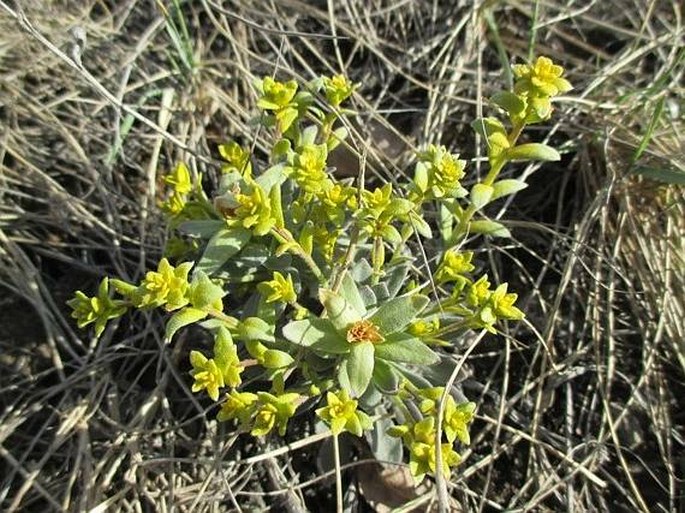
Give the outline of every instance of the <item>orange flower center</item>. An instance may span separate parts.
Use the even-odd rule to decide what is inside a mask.
[[[384,341],[384,337],[380,333],[375,325],[371,321],[365,320],[354,322],[347,332],[347,341],[351,343],[362,342],[366,342],[379,343]]]

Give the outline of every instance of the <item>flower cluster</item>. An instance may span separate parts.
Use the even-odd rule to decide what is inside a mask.
[[[284,436],[288,421],[295,413],[302,399],[300,394],[292,392],[286,392],[279,394],[273,394],[265,392],[250,393],[232,390],[226,397],[226,401],[222,405],[217,417],[218,421],[226,421],[237,419],[243,428],[249,430],[253,436],[264,436],[276,428],[280,436]]]
[[[188,197],[193,188],[192,182],[189,171],[185,163],[181,162],[176,167],[173,172],[168,175],[164,178],[164,182],[171,187],[171,191],[167,200],[162,204],[162,208],[172,216],[179,215],[184,209],[186,205]]]
[[[338,178],[329,165],[330,153],[347,138],[344,103],[357,87],[344,76],[323,77],[304,85],[268,77],[255,83],[260,124],[272,133],[261,140],[254,154],[233,140],[219,146],[222,162],[216,193],[210,199],[196,176],[194,184],[188,167],[180,163],[166,178],[168,199],[163,206],[170,219],[175,259],[164,258],[137,283],[104,279],[95,298],[78,291],[69,303],[79,327],[94,324],[98,336],[109,322],[132,308],[166,310],[165,342],[171,342],[178,331],[192,325],[202,328],[214,344],[211,349],[189,351],[191,390],[221,404],[216,419],[237,422],[241,430],[254,436],[283,435],[297,411],[313,413],[337,436],[346,432],[359,437],[374,427],[375,418],[395,419],[387,437],[371,436],[371,449],[382,455],[378,443],[392,444],[392,455],[407,450],[411,471],[418,479],[441,468],[446,477],[461,460],[458,449],[470,443],[469,429],[477,405],[466,401],[460,403],[440,385],[430,367],[448,360],[456,337],[471,329],[497,333],[497,322],[524,318],[506,284],[491,285],[487,275],[478,270],[474,251],[460,249],[478,235],[505,237],[510,233],[503,224],[487,217],[488,204],[525,187],[523,180],[497,178],[504,165],[515,160],[555,160],[559,153],[542,143],[516,143],[523,127],[550,117],[552,97],[571,89],[560,67],[542,57],[533,64],[514,67],[515,89],[494,95],[491,102],[509,114],[508,122],[492,117],[476,120],[473,126],[487,142],[490,167],[485,178],[464,189],[465,162],[444,146],[429,145],[416,154],[415,177],[409,182],[366,184]]]
[[[453,198],[465,196],[466,192],[459,182],[464,176],[465,161],[459,159],[459,155],[449,153],[447,149],[443,146],[430,145],[426,150],[417,154],[418,161],[415,167],[415,175],[413,183],[412,199],[419,203],[426,200],[441,198]]]
[[[358,401],[350,398],[349,393],[345,390],[341,390],[337,392],[327,392],[326,396],[327,402],[327,406],[317,409],[316,414],[329,425],[333,434],[338,435],[344,431],[349,432],[357,436],[361,436],[364,430],[371,429],[372,425],[371,420],[367,414],[358,409]]]
[[[388,432],[391,436],[400,437],[410,454],[410,466],[412,473],[418,481],[428,472],[434,473],[437,468],[437,423],[439,402],[444,393],[444,387],[439,387],[420,389],[409,387],[408,395],[412,395],[419,401],[420,411],[424,416],[417,420],[412,418],[403,424],[396,425],[390,428]],[[442,471],[447,478],[450,474],[450,469],[461,461],[461,456],[454,450],[454,443],[458,442],[464,445],[469,445],[468,424],[472,421],[475,410],[475,404],[470,402],[457,404],[452,396],[447,394],[442,419],[442,433],[447,441],[440,444],[440,449],[442,460]]]
[[[178,267],[173,267],[165,257],[159,262],[157,271],[148,271],[143,281],[135,290],[131,296],[134,304],[137,308],[155,308],[164,306],[166,310],[171,311],[181,308],[189,303],[187,294],[189,289],[188,274],[194,263],[190,262],[181,263]]]
[[[550,58],[540,56],[533,64],[522,64],[513,66],[513,72],[516,79],[514,86],[514,91],[524,102],[528,108],[524,109],[526,122],[530,123],[549,119],[552,112],[551,99],[559,94],[570,91],[572,87],[569,81],[562,77],[564,71],[563,67],[554,64]]]
[[[71,316],[77,320],[78,327],[82,328],[92,323],[95,323],[95,333],[98,338],[101,335],[105,328],[108,321],[119,317],[125,313],[127,309],[125,302],[118,300],[114,300],[110,297],[109,288],[109,278],[104,278],[100,284],[97,296],[93,297],[86,296],[83,292],[79,291],[75,292],[75,297],[66,303],[73,309]]]

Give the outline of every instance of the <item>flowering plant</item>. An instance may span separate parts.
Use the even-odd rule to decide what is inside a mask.
[[[69,303],[80,328],[93,323],[99,337],[110,321],[133,309],[163,309],[169,312],[164,339],[170,343],[179,330],[196,323],[214,338],[212,353],[190,351],[192,390],[221,403],[216,419],[235,423],[254,436],[284,433],[296,413],[311,411],[337,436],[346,431],[358,437],[385,429],[380,418],[395,421],[384,436],[368,437],[375,451],[379,442],[405,444],[412,473],[419,478],[440,468],[445,475],[462,459],[456,449],[470,444],[468,428],[477,408],[454,387],[438,386],[434,367],[454,360],[443,348],[452,346],[471,329],[497,333],[498,322],[524,318],[505,282],[494,287],[474,260],[474,252],[462,249],[469,235],[509,237],[509,229],[484,215],[484,207],[527,186],[521,179],[497,179],[504,165],[515,160],[559,160],[558,151],[541,143],[516,143],[524,127],[550,118],[552,97],[571,88],[561,68],[542,56],[534,64],[514,66],[514,90],[498,92],[490,99],[506,121],[494,116],[475,120],[473,126],[486,140],[490,169],[485,178],[468,187],[462,181],[468,176],[466,162],[443,146],[430,145],[417,153],[413,179],[404,184],[371,186],[360,180],[339,180],[328,165],[329,154],[348,137],[341,119],[351,113],[340,107],[357,89],[345,76],[318,79],[306,85],[267,78],[256,82],[261,124],[272,133],[270,152],[260,158],[233,140],[218,147],[223,160],[219,188],[211,197],[183,162],[165,180],[169,195],[162,206],[175,233],[156,271],[150,271],[138,284],[105,277],[95,298],[79,291]],[[416,268],[421,252],[417,240],[436,238],[423,271]]]

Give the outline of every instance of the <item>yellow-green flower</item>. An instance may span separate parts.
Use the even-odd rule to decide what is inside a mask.
[[[481,277],[474,283],[470,285],[466,294],[466,301],[469,306],[475,307],[479,307],[485,304],[491,296],[490,285],[487,274]]]
[[[160,206],[163,210],[172,216],[176,216],[181,213],[184,209],[186,205],[186,196],[177,192],[173,192]]]
[[[108,278],[104,278],[100,284],[97,297],[89,297],[80,291],[75,291],[75,297],[66,302],[72,309],[71,317],[76,319],[78,327],[82,328],[92,323],[95,323],[95,334],[98,338],[104,330],[108,320],[117,318],[124,314],[127,309],[123,301],[115,300],[111,299],[109,295],[109,282]]]
[[[460,196],[464,194],[464,190],[459,181],[464,175],[465,161],[458,159],[459,155],[450,153],[445,146],[429,145],[426,150],[418,154],[418,162],[415,169],[414,185],[418,190],[418,197],[411,198],[415,201],[418,200]]]
[[[194,380],[192,387],[192,392],[197,392],[206,389],[209,396],[212,400],[216,401],[219,396],[219,391],[225,384],[223,374],[216,364],[215,360],[206,358],[203,354],[198,351],[191,351],[190,356],[190,361],[193,368],[190,372]]]
[[[439,332],[440,326],[440,321],[438,317],[434,317],[431,319],[419,319],[412,322],[408,327],[407,332],[411,335],[419,339],[428,344],[444,345],[446,343],[435,336]]]
[[[266,235],[275,224],[275,219],[273,218],[269,199],[266,193],[257,183],[252,185],[252,191],[248,194],[238,193],[234,196],[238,206],[233,211],[228,213],[229,217],[228,219],[229,225],[238,225],[252,230],[255,235],[259,236]]]
[[[469,402],[462,403],[457,405],[452,396],[448,396],[448,399],[445,405],[443,420],[443,432],[450,443],[452,443],[457,439],[462,443],[466,445],[470,445],[470,438],[468,429],[468,425],[473,419],[476,406],[475,403]]]
[[[356,190],[354,187],[346,186],[328,181],[326,181],[317,196],[324,216],[338,227],[344,223],[347,211],[353,211],[357,209]]]
[[[299,114],[297,105],[294,101],[297,91],[298,86],[296,81],[292,80],[287,82],[279,82],[269,77],[265,77],[261,82],[262,95],[257,102],[258,107],[264,110],[271,111],[276,119],[279,129],[282,133],[286,132],[297,118]]]
[[[353,92],[355,87],[346,76],[339,74],[332,77],[323,77],[323,81],[326,98],[332,106],[337,107],[345,100],[350,97]]]
[[[172,173],[164,178],[165,183],[172,186],[175,193],[182,195],[189,194],[192,190],[193,187],[190,173],[184,162],[180,162]]]
[[[410,453],[410,470],[413,476],[418,480],[422,479],[427,472],[435,473],[437,469],[436,447],[434,443],[415,442],[409,447]],[[443,474],[447,479],[451,473],[451,468],[457,465],[461,462],[461,457],[454,449],[451,443],[441,443],[442,469]]]
[[[437,470],[435,417],[429,416],[410,426],[405,425],[395,426],[387,431],[390,436],[401,437],[405,445],[409,448],[410,456],[410,469],[414,477],[419,480],[427,473],[433,473]],[[460,463],[461,457],[454,450],[451,443],[441,443],[442,470],[445,477],[449,477],[452,467]]]
[[[186,261],[175,268],[171,266],[166,258],[162,258],[159,263],[157,271],[148,271],[133,297],[135,305],[140,308],[152,308],[163,306],[170,312],[186,305],[189,301],[187,294],[189,287],[188,274],[194,263]]]
[[[344,431],[350,432],[358,437],[362,435],[363,430],[371,428],[371,422],[367,414],[357,409],[358,401],[351,398],[346,390],[342,390],[336,393],[330,392],[327,393],[327,406],[316,410],[316,414],[329,425],[333,434],[337,436]]]
[[[269,281],[260,283],[258,286],[259,291],[266,296],[266,303],[278,302],[295,303],[297,299],[297,295],[295,291],[292,276],[288,274],[285,278],[280,272],[276,271],[273,274],[273,279]]]
[[[253,413],[253,407],[256,403],[258,399],[256,394],[248,392],[239,392],[235,390],[231,390],[229,394],[226,394],[226,400],[222,405],[217,417],[217,421],[226,421],[234,419],[238,419],[243,424],[247,424]]]
[[[514,87],[515,93],[526,93],[533,96],[544,96],[551,97],[568,91],[572,89],[570,82],[562,77],[564,70],[563,66],[555,65],[552,60],[543,56],[539,56],[533,65],[526,64],[514,65],[512,69],[514,74],[517,79]]]
[[[373,218],[377,219],[387,210],[391,203],[392,197],[392,184],[386,182],[386,184],[371,191],[364,190],[362,193],[362,202],[365,209]]]
[[[288,421],[294,414],[297,408],[300,395],[296,393],[284,393],[276,396],[266,392],[258,392],[258,401],[255,411],[254,423],[251,432],[252,436],[262,436],[268,434],[273,428],[277,428],[280,436],[284,436],[287,426]]]
[[[494,311],[494,312],[498,319],[519,320],[524,318],[523,312],[514,306],[518,296],[514,293],[507,293],[508,283],[503,283],[497,287],[490,297],[490,302]]]
[[[243,148],[235,141],[230,141],[226,143],[219,145],[218,149],[221,156],[229,164],[223,165],[221,169],[222,173],[237,172],[241,174],[246,180],[250,180],[252,169],[249,151]]]
[[[270,77],[265,77],[261,83],[263,95],[259,98],[257,106],[265,110],[277,110],[290,105],[297,93],[298,85],[294,79],[287,82],[279,82]]]
[[[326,144],[307,144],[295,155],[293,165],[290,176],[306,193],[318,194],[330,186],[330,181],[326,172],[326,168],[328,156],[328,152]]]
[[[514,91],[523,102],[525,106],[522,115],[526,122],[532,123],[548,119],[552,112],[551,98],[572,89],[571,84],[565,79],[561,77],[564,71],[563,67],[556,65],[547,57],[539,57],[533,65],[526,64],[513,66],[513,73],[517,79],[514,85]]]
[[[341,233],[341,229],[330,229],[323,225],[319,225],[314,228],[313,239],[313,244],[320,252],[326,262],[331,263],[335,255],[335,251],[338,239]]]
[[[435,275],[435,281],[441,283],[453,281],[459,281],[463,280],[465,274],[473,271],[476,267],[471,263],[473,256],[473,251],[468,251],[462,252],[454,249],[450,249],[445,252],[442,261]]]

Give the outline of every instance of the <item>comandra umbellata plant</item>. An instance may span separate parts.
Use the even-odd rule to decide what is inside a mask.
[[[79,291],[69,303],[80,328],[92,324],[98,337],[109,321],[125,315],[129,309],[163,309],[169,313],[164,339],[171,343],[177,331],[195,323],[209,332],[215,341],[211,353],[190,352],[192,392],[205,393],[219,404],[217,420],[234,423],[253,436],[284,435],[290,419],[299,412],[318,416],[336,436],[345,431],[360,437],[382,429],[391,437],[373,436],[372,450],[380,439],[404,443],[412,474],[418,479],[441,468],[446,477],[460,460],[459,447],[469,445],[469,425],[478,406],[437,378],[436,367],[455,362],[451,347],[470,330],[496,332],[499,321],[524,318],[505,282],[494,286],[485,273],[478,273],[473,251],[464,249],[467,236],[509,237],[506,226],[483,215],[486,206],[527,186],[522,180],[498,178],[505,165],[511,161],[559,160],[558,151],[541,143],[516,143],[525,127],[551,118],[553,97],[571,89],[561,67],[542,56],[531,65],[514,65],[515,87],[489,98],[497,115],[475,120],[472,126],[486,141],[489,172],[468,190],[462,184],[467,163],[441,146],[429,145],[416,154],[413,181],[370,188],[360,181],[337,179],[328,164],[329,154],[348,136],[340,119],[351,113],[341,107],[357,88],[345,76],[323,77],[303,86],[267,77],[256,82],[260,124],[271,133],[269,156],[259,159],[233,140],[218,147],[223,160],[219,190],[211,198],[205,193],[200,177],[194,177],[182,162],[165,179],[169,193],[163,205],[175,233],[167,247],[167,256],[137,284],[104,277],[96,296],[90,297]],[[430,249],[427,261],[420,251],[420,239],[434,239]]]

